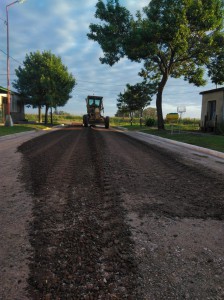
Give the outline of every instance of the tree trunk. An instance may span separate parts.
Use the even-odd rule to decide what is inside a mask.
[[[130,119],[131,117],[130,121],[132,127],[133,121],[133,112],[130,112]]]
[[[51,109],[51,126],[53,123],[53,119],[52,106]]]
[[[140,111],[140,127],[142,127],[143,113],[143,107]]]
[[[156,100],[157,114],[158,124],[158,128],[159,130],[163,130],[165,129],[164,124],[163,116],[162,107],[162,94],[158,93],[160,92],[158,91]]]
[[[163,130],[165,129],[164,124],[163,114],[162,109],[162,96],[164,88],[168,79],[168,73],[164,73],[161,82],[159,84],[158,91],[156,99],[157,114],[158,122],[158,128],[159,130]]]
[[[41,105],[39,105],[38,108],[38,122],[41,123],[42,121],[41,109]]]
[[[45,125],[47,125],[48,121],[48,111],[49,107],[50,106],[46,105],[45,114]]]

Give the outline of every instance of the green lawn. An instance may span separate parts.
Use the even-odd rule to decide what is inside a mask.
[[[163,131],[159,131],[156,129],[146,128],[144,125],[143,127],[137,126],[125,126],[124,128],[128,129],[129,130],[135,130],[151,134],[170,139],[198,146],[222,152],[224,152],[224,136],[222,135],[206,134],[196,130],[191,132],[187,131],[183,131],[183,128],[181,128],[181,132],[177,131],[174,131],[173,135],[170,130]]]
[[[43,125],[30,124],[20,125],[15,124],[14,126],[10,127],[5,127],[4,125],[0,125],[0,136],[3,136],[18,133],[28,131],[36,130],[47,129],[47,127]]]

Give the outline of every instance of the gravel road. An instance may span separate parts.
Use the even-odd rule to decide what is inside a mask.
[[[85,128],[72,126],[26,141],[20,146],[15,154],[15,148],[20,144],[15,142],[10,150],[0,153],[7,156],[1,164],[1,177],[3,181],[1,188],[0,215],[2,232],[0,233],[1,281],[0,299],[14,300],[31,299],[54,299],[58,300],[71,299],[131,299],[135,300],[180,299],[224,299],[224,173],[199,164],[194,164],[181,155],[160,147],[154,144],[150,145],[119,132],[102,128]]]

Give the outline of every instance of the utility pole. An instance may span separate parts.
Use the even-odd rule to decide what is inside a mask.
[[[5,126],[9,126],[7,127],[13,126],[13,121],[11,117],[10,110],[11,100],[10,83],[10,63],[9,58],[10,60],[9,49],[9,22],[8,11],[9,7],[16,3],[22,3],[26,0],[18,0],[11,3],[6,6],[6,17],[7,35],[7,100],[6,113]]]

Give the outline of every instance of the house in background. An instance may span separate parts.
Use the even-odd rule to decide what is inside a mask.
[[[223,125],[224,121],[224,88],[216,88],[218,89],[214,89],[206,91],[199,93],[202,95],[202,99],[201,120],[201,126],[202,130],[209,131],[216,131],[219,126]]]
[[[24,120],[25,118],[25,113],[24,104],[22,100],[20,95],[18,93],[14,92],[11,91],[11,97],[10,110],[13,123],[17,123]],[[5,121],[6,112],[7,98],[7,89],[0,86],[0,123],[4,123]]]

